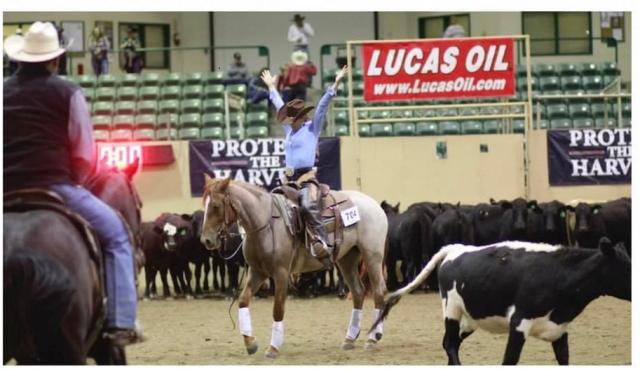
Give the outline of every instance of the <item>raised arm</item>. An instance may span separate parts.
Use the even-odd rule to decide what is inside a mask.
[[[336,95],[337,89],[340,82],[344,77],[348,71],[347,66],[344,66],[342,70],[337,73],[335,81],[333,85],[329,87],[318,103],[312,120],[312,124],[311,128],[313,132],[316,136],[319,136],[321,131],[322,131],[325,115],[332,98],[332,97]]]
[[[276,88],[276,82],[277,78],[276,76],[272,76],[269,70],[265,70],[262,74],[261,77],[263,81],[268,88],[269,92],[269,98],[272,103],[276,109],[278,112],[284,104],[284,103],[279,93]],[[291,127],[288,125],[283,125],[284,130],[286,135],[291,131]]]

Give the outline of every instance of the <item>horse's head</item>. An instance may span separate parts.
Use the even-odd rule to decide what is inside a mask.
[[[205,188],[203,197],[204,205],[204,216],[201,235],[201,241],[208,250],[215,250],[225,246],[224,244],[230,235],[229,229],[237,220],[237,213],[232,204],[230,198],[229,191],[230,178],[222,179],[214,179],[205,174]]]
[[[162,236],[164,246],[167,251],[175,251],[190,238],[193,237],[194,232],[191,215],[185,214],[180,215],[176,214],[164,213],[154,221],[154,231]]]

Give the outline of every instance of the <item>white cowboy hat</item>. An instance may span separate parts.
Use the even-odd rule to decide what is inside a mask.
[[[291,58],[292,63],[296,65],[304,65],[308,60],[308,55],[306,52],[302,51],[299,50],[292,53]]]
[[[31,25],[25,36],[15,35],[8,36],[4,43],[4,50],[10,59],[21,62],[33,63],[42,62],[54,59],[64,53],[71,44],[73,40],[70,39],[66,47],[60,47],[57,30],[53,24],[49,22],[40,22],[38,21]]]

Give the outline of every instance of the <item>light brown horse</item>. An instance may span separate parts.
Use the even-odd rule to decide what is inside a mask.
[[[266,279],[272,277],[275,283],[272,336],[270,346],[265,352],[265,357],[276,358],[284,341],[284,309],[290,275],[322,269],[322,263],[310,255],[300,240],[290,234],[281,218],[272,216],[274,210],[273,195],[254,185],[228,179],[213,179],[205,174],[205,214],[201,242],[211,250],[221,248],[229,235],[228,228],[237,221],[247,231],[242,250],[249,266],[247,280],[239,299],[239,326],[248,354],[254,354],[258,348],[257,341],[252,332],[249,304],[252,296]],[[376,320],[384,303],[386,289],[382,269],[387,229],[387,218],[377,202],[368,196],[356,191],[343,191],[358,208],[360,216],[360,222],[344,230],[344,239],[337,252],[335,260],[353,296],[353,309],[346,336],[341,347],[345,350],[353,349],[360,332],[364,294],[364,289],[358,270],[359,260],[364,260],[371,283],[375,306],[372,319]],[[369,336],[364,349],[375,349],[382,336],[382,323]]]

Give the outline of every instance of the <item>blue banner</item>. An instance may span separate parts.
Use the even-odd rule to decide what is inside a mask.
[[[262,139],[226,140],[198,140],[189,142],[189,161],[191,194],[195,197],[202,195],[204,184],[204,173],[217,178],[223,178],[230,177],[235,180],[243,181],[257,185],[269,190],[280,184],[280,179],[284,174],[285,169],[284,150],[284,139],[278,138],[266,138]],[[327,184],[333,189],[341,190],[340,163],[340,150],[339,139],[334,137],[319,139],[319,157],[317,163],[317,177],[320,182]]]
[[[626,184],[631,183],[631,171],[632,167],[631,152],[631,129],[627,128],[617,129],[591,129],[569,130],[547,130],[549,182],[552,186],[575,185],[593,185]]]

